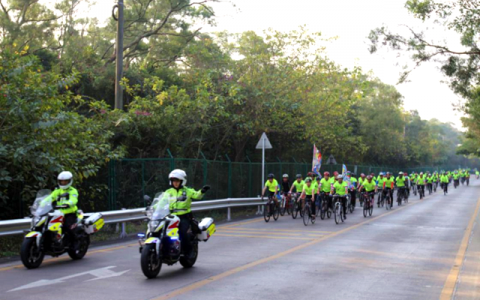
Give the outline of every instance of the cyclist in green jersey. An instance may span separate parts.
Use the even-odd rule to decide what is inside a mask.
[[[337,176],[337,181],[333,186],[331,190],[331,196],[334,193],[339,196],[340,200],[342,203],[343,209],[344,219],[346,219],[347,201],[348,188],[348,184],[347,183],[343,181],[343,177],[340,175]]]
[[[277,181],[274,177],[274,174],[270,173],[267,178],[268,178],[262,191],[262,199],[264,196],[266,191],[268,190],[268,197],[269,199],[273,198],[277,206],[278,204],[278,200],[276,196],[277,196],[278,190],[279,185]]]
[[[383,182],[383,198],[384,200],[387,195],[387,192],[390,196],[390,200],[391,199],[390,203],[390,207],[394,206],[393,205],[393,196],[394,184],[394,180],[393,176],[391,176],[390,172],[386,172],[386,177]]]
[[[418,187],[420,199],[422,199],[425,194],[425,191],[426,177],[423,173],[422,171],[417,178],[416,183]]]
[[[408,182],[403,172],[399,172],[398,176],[395,181],[396,185],[398,189],[397,192],[397,198],[398,196],[398,195],[402,195],[404,198],[408,198],[407,190],[407,186]],[[400,205],[400,203],[397,204]]]
[[[316,206],[315,203],[314,197],[318,192],[318,188],[317,186],[313,184],[313,181],[311,177],[307,177],[305,180],[305,184],[303,187],[303,189],[301,197],[304,203],[303,202],[302,208],[306,200],[311,202],[311,219],[315,219]]]
[[[332,203],[330,195],[329,196],[332,187],[334,183],[331,177],[329,172],[324,172],[324,177],[320,180],[320,184],[319,189],[320,197],[324,202],[326,199],[328,208],[332,209]]]
[[[378,190],[378,186],[377,184],[373,179],[371,175],[369,175],[366,180],[361,183],[363,184],[359,187],[358,191],[361,193],[363,189],[368,194],[368,198],[369,198],[371,202],[370,204],[373,206],[374,204],[374,198],[375,192],[376,194]]]
[[[432,192],[434,178],[433,177],[429,172],[426,177],[426,185],[428,190],[431,195]]]
[[[305,183],[303,179],[301,174],[297,174],[296,176],[296,180],[293,183],[290,189],[289,193],[293,198],[297,202],[300,197],[299,197],[301,194],[303,190],[303,187]],[[295,192],[292,196],[292,192],[294,188],[295,190]]]
[[[448,175],[444,172],[442,176],[440,178],[441,186],[442,188],[445,192],[446,195],[448,192],[448,186],[449,180]]]

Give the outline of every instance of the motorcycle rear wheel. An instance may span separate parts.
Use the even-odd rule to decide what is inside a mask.
[[[88,250],[90,242],[90,236],[85,234],[84,236],[80,237],[79,242],[79,246],[78,250],[74,249],[69,249],[68,251],[68,255],[74,260],[79,260],[83,258],[86,254]]]
[[[192,268],[195,263],[198,257],[198,244],[193,244],[190,253],[188,256],[184,256],[180,257],[180,264],[185,268]]]

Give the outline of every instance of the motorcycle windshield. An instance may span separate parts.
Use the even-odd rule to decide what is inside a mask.
[[[52,208],[51,194],[51,190],[44,189],[37,192],[37,195],[35,200],[34,203],[30,209],[33,216],[39,217],[44,215],[49,212]]]
[[[160,192],[162,193],[157,193],[152,203],[147,211],[147,217],[152,220],[160,220],[165,218],[170,212],[169,206],[171,202],[175,200],[172,196],[166,193]]]

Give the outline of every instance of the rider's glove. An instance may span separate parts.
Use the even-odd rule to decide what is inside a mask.
[[[202,186],[201,193],[204,194],[210,189],[210,186],[208,185],[205,185],[203,188]]]

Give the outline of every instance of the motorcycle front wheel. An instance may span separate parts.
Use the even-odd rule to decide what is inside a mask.
[[[162,263],[161,258],[157,256],[155,249],[155,245],[151,244],[147,244],[149,245],[145,245],[142,251],[141,256],[141,265],[142,271],[147,278],[152,279],[150,278],[155,278],[159,273],[161,269],[162,265]]]
[[[39,267],[43,261],[44,255],[44,253],[37,247],[36,240],[35,238],[26,238],[23,242],[21,247],[21,251],[20,253],[22,262],[26,268],[30,269],[34,269]]]

